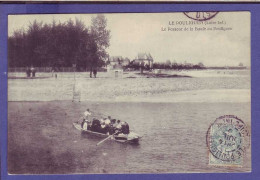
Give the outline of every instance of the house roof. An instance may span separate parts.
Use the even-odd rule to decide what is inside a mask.
[[[150,53],[138,53],[137,58],[136,56],[135,60],[148,60],[153,61],[153,59]]]

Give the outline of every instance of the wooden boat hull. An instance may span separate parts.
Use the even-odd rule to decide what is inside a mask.
[[[120,135],[115,135],[111,137],[111,140],[114,140],[118,142],[127,143],[138,143],[141,137],[138,134],[131,132],[127,135],[119,134]],[[94,135],[98,137],[100,137],[105,138],[109,136],[110,135],[101,133],[88,130],[82,129],[80,124],[76,123],[73,123],[73,126],[78,130],[79,130],[84,133]]]

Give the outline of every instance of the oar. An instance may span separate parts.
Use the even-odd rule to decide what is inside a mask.
[[[115,132],[115,133],[109,136],[98,143],[95,145],[97,146],[101,144],[110,138],[115,134],[118,132]]]

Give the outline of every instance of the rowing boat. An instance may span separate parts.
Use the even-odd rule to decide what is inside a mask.
[[[129,143],[138,143],[141,137],[141,135],[140,137],[137,133],[131,132],[128,134],[122,134],[122,133],[120,134],[111,136],[111,140],[118,141],[116,142]],[[105,134],[101,133],[88,130],[82,129],[81,124],[77,123],[73,123],[73,125],[76,129],[81,131],[83,133],[91,134],[96,136],[105,138],[109,136],[109,134]]]

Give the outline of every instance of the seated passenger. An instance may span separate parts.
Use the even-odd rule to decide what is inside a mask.
[[[124,122],[121,123],[122,129],[122,133],[125,134],[129,134],[130,133],[129,128],[129,127],[128,123]]]
[[[111,124],[115,129],[117,125],[116,119],[112,119],[111,122]]]
[[[109,115],[107,119],[105,119],[105,122],[106,126],[110,126],[111,121],[111,117]]]
[[[92,127],[91,125],[91,130],[95,132],[100,132],[101,126],[101,124],[99,120],[95,118],[93,118]]]
[[[101,128],[105,128],[105,121],[106,120],[102,119],[100,120]]]
[[[122,128],[121,121],[119,120],[117,120],[115,131],[117,131],[116,135],[117,134],[118,134],[122,132]]]
[[[101,133],[108,134],[109,134],[110,130],[110,126],[111,122],[110,119],[103,119],[101,123]]]
[[[115,133],[116,125],[116,119],[112,119],[110,124],[109,127],[109,134],[111,135]]]

